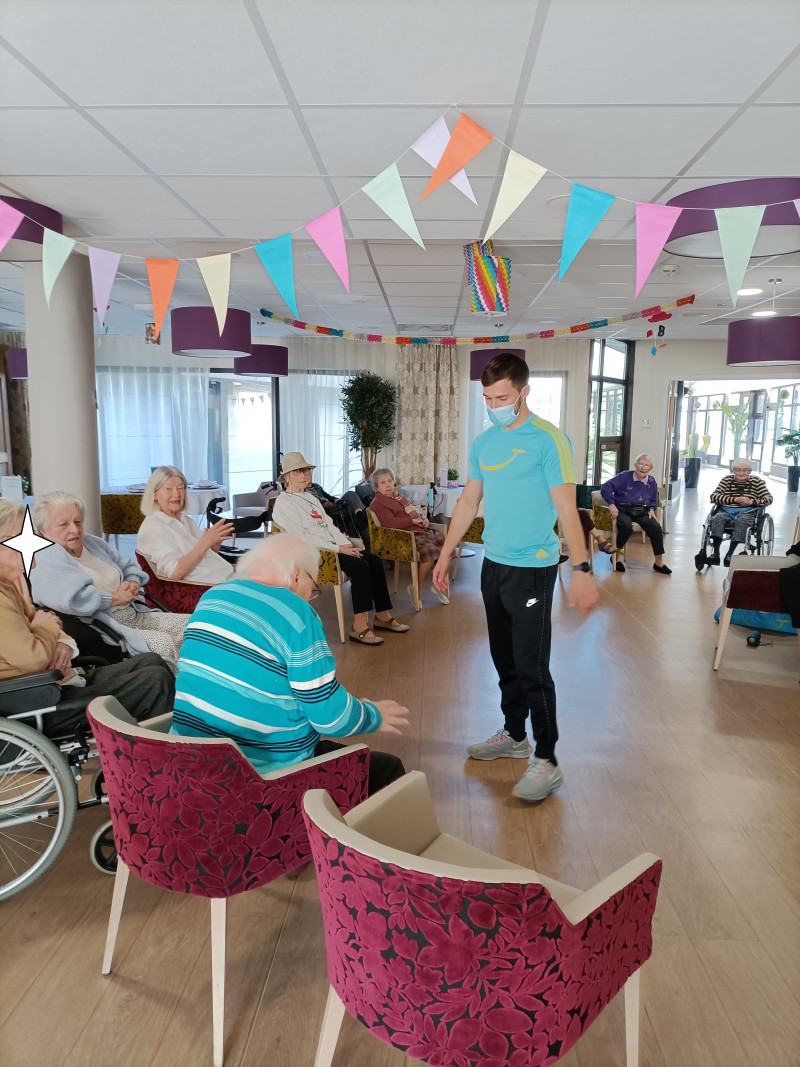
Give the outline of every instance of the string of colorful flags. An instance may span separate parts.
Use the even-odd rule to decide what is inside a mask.
[[[409,149],[435,169],[421,197],[425,199],[447,181],[473,202],[477,201],[464,168],[495,139],[492,134],[461,111],[451,133],[443,114]],[[727,277],[734,306],[767,205],[715,209]],[[559,282],[617,197],[572,181],[559,269]],[[635,202],[636,242],[635,296],[641,291],[682,211],[699,209]],[[537,185],[549,169],[507,147],[509,151],[495,207],[482,243],[488,242]],[[413,241],[425,248],[395,161],[360,189]],[[297,316],[292,250],[292,232],[239,250],[254,250],[285,304]],[[348,261],[341,212],[341,203],[303,227],[335,270],[345,289],[350,292]],[[187,261],[198,264],[222,333],[227,315],[232,251]],[[145,258],[153,305],[156,334],[160,332],[170,302],[181,259]],[[88,250],[95,306],[102,329],[110,293],[122,256],[115,252],[84,245]],[[43,282],[48,306],[54,285],[77,241],[45,227],[43,243]],[[13,236],[25,215],[0,199],[0,251]],[[494,265],[495,274],[503,269],[500,259]],[[794,200],[800,218],[800,200]],[[491,263],[480,268],[491,271]]]
[[[262,308],[260,313],[273,321],[310,333],[350,340],[399,345],[420,345],[432,343],[447,345],[488,344],[507,344],[529,340],[559,338],[643,318],[655,323],[671,318],[670,312],[678,308],[693,304],[695,298],[693,294],[678,300],[620,316],[593,321],[559,329],[510,335],[500,335],[468,338],[449,336],[396,336],[359,333],[311,324],[304,321],[282,316]]]

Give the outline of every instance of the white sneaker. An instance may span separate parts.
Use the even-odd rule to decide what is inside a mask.
[[[530,760],[529,768],[517,783],[512,792],[515,797],[531,802],[542,801],[555,789],[561,786],[564,781],[563,774],[559,766],[554,765],[550,761],[535,757]]]
[[[472,758],[482,760],[493,760],[499,758],[518,758],[527,759],[533,752],[532,747],[526,738],[518,742],[514,741],[504,728],[502,728],[484,742],[466,747],[467,754]]]
[[[445,605],[449,605],[450,601],[449,597],[446,593],[441,591],[431,582],[431,587],[433,592],[437,597],[441,603]]]

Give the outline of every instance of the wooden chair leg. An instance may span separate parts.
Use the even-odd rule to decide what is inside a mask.
[[[421,592],[419,584],[419,567],[417,561],[412,561],[410,565],[411,566],[412,582],[415,599],[415,609],[417,612],[421,610]]]
[[[629,978],[624,987],[625,1005],[626,1049],[626,1067],[638,1067],[639,1059],[640,1009],[640,968]]]
[[[224,1049],[224,996],[225,974],[226,932],[226,898],[211,898],[212,996],[213,1067],[223,1067]]]
[[[451,577],[451,581],[455,581],[458,569],[460,564],[465,542],[462,540],[459,546],[457,555],[456,555]]]
[[[332,1061],[345,1011],[344,1005],[333,988],[330,987],[318,1044],[314,1067],[329,1067]]]
[[[120,858],[118,859],[114,885],[104,957],[102,967],[102,974],[107,975],[111,973],[112,957],[120,921],[129,874],[129,870]]]
[[[723,606],[719,624],[720,628],[718,637],[718,641],[713,670],[718,670],[732,615],[732,609]]]
[[[588,547],[588,556],[590,567],[592,574],[594,570],[594,547],[595,543],[594,538],[590,535],[588,539],[589,542]]]
[[[399,571],[400,565],[399,561],[395,560],[394,563],[394,593],[397,594],[399,586]]]
[[[345,636],[345,632],[342,595],[341,586],[337,584],[333,586],[336,603],[340,634],[341,643],[344,644],[346,639]]]

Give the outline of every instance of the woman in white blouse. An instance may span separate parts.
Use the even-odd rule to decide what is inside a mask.
[[[184,579],[207,585],[216,585],[231,579],[234,574],[233,566],[218,555],[222,542],[233,534],[233,524],[222,520],[203,530],[185,513],[187,493],[187,480],[179,469],[169,466],[160,466],[152,473],[142,497],[141,508],[145,518],[138,532],[137,545],[139,551],[148,556],[159,576],[177,581]]]

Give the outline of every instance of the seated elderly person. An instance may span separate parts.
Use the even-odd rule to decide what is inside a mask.
[[[308,603],[318,592],[314,579],[319,565],[318,551],[299,538],[283,534],[268,537],[239,561],[235,580],[208,590],[201,598],[187,628],[178,672],[175,708],[171,732],[186,736],[223,737],[233,739],[259,772],[283,768],[343,746],[320,737],[321,733],[341,737],[378,731],[397,734],[408,721],[408,710],[392,700],[368,701],[351,696],[335,679],[336,664],[326,641],[321,621]],[[406,773],[400,760],[390,754],[371,752],[368,791],[373,792]]]
[[[288,452],[283,457],[281,478],[287,489],[276,499],[273,510],[273,520],[284,532],[301,538],[316,549],[325,549],[338,553],[341,569],[350,578],[354,618],[350,639],[368,645],[383,644],[383,639],[374,634],[369,622],[368,614],[374,605],[375,613],[373,628],[394,633],[403,633],[409,630],[408,625],[400,623],[392,617],[390,610],[392,606],[387,585],[383,561],[370,553],[358,548],[337,528],[321,506],[317,498],[307,491],[315,466],[307,462],[300,452]]]
[[[140,600],[140,590],[149,580],[135,562],[122,556],[101,538],[84,533],[85,504],[79,497],[63,492],[54,492],[37,496],[33,513],[34,523],[42,535],[56,543],[38,554],[38,565],[31,575],[32,594],[36,602],[62,613],[99,619],[124,638],[131,656],[154,651],[169,662],[175,664],[188,615],[153,611]]]
[[[186,478],[179,469],[169,466],[160,466],[152,473],[143,494],[140,506],[145,518],[137,534],[137,546],[140,552],[148,556],[159,576],[176,581],[187,580],[206,585],[213,585],[229,580],[233,575],[233,566],[218,554],[222,543],[233,534],[234,524],[221,520],[201,531],[191,517],[186,514],[187,492]]]
[[[445,539],[443,535],[429,528],[431,524],[397,488],[395,474],[390,468],[379,468],[370,476],[370,480],[377,493],[369,505],[381,526],[394,529],[412,531],[419,556],[419,579],[420,593],[425,580],[439,557]],[[432,585],[431,590],[443,604],[449,604],[449,596]],[[410,599],[415,603],[413,586],[408,586]]]
[[[87,670],[85,676],[76,673],[70,663],[77,653],[75,642],[63,631],[58,616],[49,611],[36,610],[28,597],[24,579],[23,556],[18,552],[0,543],[0,680],[51,670],[60,670],[63,676],[62,686],[79,686],[82,708],[97,696],[114,695],[137,720],[171,711],[174,694],[174,681],[172,673],[160,657],[151,652],[118,663]],[[24,515],[23,505],[0,498],[0,542],[16,536],[21,532]],[[45,729],[72,722],[75,713],[63,713],[57,710],[46,717]],[[54,546],[38,551],[32,563],[33,574],[48,553],[57,551]]]
[[[658,484],[650,473],[653,467],[652,457],[641,453],[635,460],[633,469],[621,473],[604,483],[601,488],[601,495],[608,506],[611,518],[616,520],[617,528],[616,548],[621,550],[631,536],[633,523],[637,522],[651,541],[654,558],[653,570],[660,574],[669,575],[673,572],[663,562],[664,545],[662,528],[656,517],[656,509],[658,505]],[[620,560],[615,567],[619,571],[625,571],[625,565]]]
[[[753,474],[751,461],[745,458],[738,458],[733,461],[731,474],[724,476],[710,496],[711,502],[720,506],[718,511],[711,517],[710,526],[713,554],[707,561],[712,565],[720,565],[720,546],[726,534],[726,526],[732,521],[731,542],[723,563],[727,567],[736,548],[747,541],[748,533],[755,517],[755,509],[772,503],[773,499],[763,479]]]

